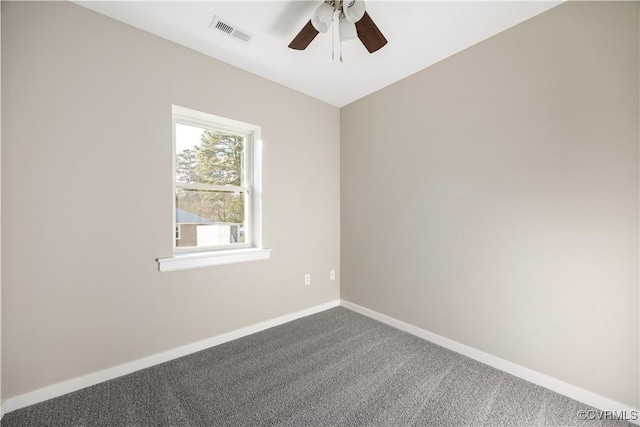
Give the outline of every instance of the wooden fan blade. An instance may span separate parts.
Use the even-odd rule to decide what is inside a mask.
[[[289,48],[297,50],[304,50],[319,33],[313,26],[310,20],[292,41],[288,46]]]
[[[381,32],[367,12],[365,12],[363,17],[355,23],[358,37],[369,52],[372,53],[378,50],[387,44],[387,40]]]

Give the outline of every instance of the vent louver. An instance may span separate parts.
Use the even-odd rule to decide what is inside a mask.
[[[245,30],[240,29],[227,21],[215,15],[210,25],[210,28],[221,32],[246,44],[250,42],[253,36]]]

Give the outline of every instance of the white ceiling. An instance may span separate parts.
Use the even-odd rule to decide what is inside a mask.
[[[341,107],[397,81],[557,5],[563,1],[367,1],[367,10],[387,39],[389,44],[370,55],[358,39],[342,43],[344,62],[337,61],[340,43],[336,41],[336,60],[331,59],[332,41],[331,33],[320,33],[305,51],[290,50],[287,45],[307,22],[321,1],[76,1],[80,5],[271,80],[336,106]],[[255,36],[248,45],[208,27],[215,14]]]

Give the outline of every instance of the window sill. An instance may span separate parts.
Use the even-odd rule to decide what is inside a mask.
[[[250,249],[240,249],[220,251],[182,254],[177,254],[170,258],[161,258],[157,260],[158,264],[158,268],[160,272],[167,272],[221,265],[254,261],[270,259],[271,249],[252,248]]]

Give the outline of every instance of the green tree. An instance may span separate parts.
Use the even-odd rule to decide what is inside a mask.
[[[242,185],[242,161],[244,149],[244,137],[210,130],[206,130],[202,135],[200,147],[196,147],[198,159],[196,170],[198,177],[198,182],[220,185],[234,185],[238,186]]]
[[[186,149],[179,153],[177,157],[176,168],[176,178],[178,182],[182,182],[186,183],[195,182],[195,170],[198,163],[198,158],[196,150],[194,146],[194,149]]]

